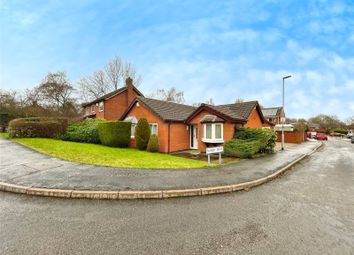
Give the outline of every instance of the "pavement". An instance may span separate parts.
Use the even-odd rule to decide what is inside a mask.
[[[288,173],[268,184],[246,191],[208,196],[158,200],[128,200],[122,201],[58,199],[47,197],[39,197],[0,192],[0,255],[80,254],[137,254],[141,255],[150,254],[162,255],[177,254],[214,254],[263,254],[307,254],[322,255],[331,254],[354,255],[354,145],[344,140],[329,140],[315,153],[297,164]]]
[[[137,191],[174,190],[214,187],[243,183],[263,178],[270,175],[299,158],[311,152],[320,143],[314,142],[309,142],[294,146],[281,152],[263,157],[250,160],[243,160],[234,164],[224,165],[220,167],[211,167],[196,169],[139,169],[108,167],[89,165],[65,161],[42,154],[27,148],[19,144],[4,139],[0,139],[1,158],[0,163],[0,182],[34,188],[58,189],[63,190],[111,191]]]

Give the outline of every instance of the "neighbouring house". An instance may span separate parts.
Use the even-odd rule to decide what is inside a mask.
[[[85,103],[82,105],[84,109],[84,118],[99,118],[114,121],[118,120],[126,110],[128,106],[132,103],[137,96],[144,96],[133,84],[133,80],[131,78],[127,78],[126,81],[126,86],[125,86],[107,94],[90,102]]]
[[[285,117],[285,113],[283,109],[283,107],[273,107],[269,108],[262,108],[262,112],[265,119],[272,125],[281,124],[281,118],[284,117]]]
[[[206,148],[211,146],[220,145],[234,137],[234,126],[259,128],[263,127],[266,122],[263,116],[259,103],[255,101],[215,106],[206,104],[196,107],[137,96],[135,100],[130,105],[120,119],[132,122],[132,132],[131,147],[135,147],[134,133],[136,124],[140,118],[146,118],[150,125],[152,134],[158,135],[160,146],[160,152],[168,153],[185,150],[194,149],[204,152]]]

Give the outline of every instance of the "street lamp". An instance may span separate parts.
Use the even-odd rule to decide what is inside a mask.
[[[282,78],[283,83],[282,81],[282,108],[284,113],[285,113],[284,106],[284,83],[285,79],[291,78],[291,75],[289,75]],[[284,129],[285,115],[284,116],[281,120],[282,124],[282,137],[281,146],[281,150],[284,150]]]

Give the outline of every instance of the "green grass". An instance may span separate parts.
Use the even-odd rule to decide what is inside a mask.
[[[182,158],[166,154],[156,153],[152,153],[129,148],[117,148],[107,147],[102,145],[71,142],[51,139],[41,138],[17,138],[12,140],[38,151],[55,157],[70,161],[89,164],[119,167],[144,168],[195,168],[207,166],[207,162],[190,159]]]
[[[7,139],[9,138],[9,134],[7,133],[0,132],[0,137]]]

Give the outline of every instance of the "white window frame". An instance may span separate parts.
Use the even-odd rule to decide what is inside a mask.
[[[91,107],[91,112],[94,113],[95,113],[95,104],[92,104]]]
[[[222,143],[224,142],[223,135],[223,123],[207,123],[203,124],[203,136],[202,140],[203,142],[212,143]],[[207,124],[211,125],[211,138],[206,138],[206,128]],[[216,125],[221,125],[221,138],[217,138],[215,137],[216,135]]]
[[[158,135],[158,123],[149,123],[151,134],[152,136],[153,132],[152,134],[152,128],[150,127],[155,126],[156,126],[156,135]]]
[[[104,101],[100,101],[102,102],[99,102],[98,106],[99,112],[103,112],[104,110]]]

